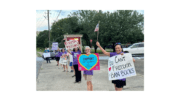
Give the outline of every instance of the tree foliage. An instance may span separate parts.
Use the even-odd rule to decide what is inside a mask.
[[[135,10],[118,10],[111,13],[109,12],[102,12],[100,9],[99,11],[93,10],[80,10],[71,14],[66,18],[60,20],[54,23],[51,27],[51,40],[61,43],[59,47],[64,47],[62,40],[64,38],[63,34],[82,34],[83,36],[82,41],[84,46],[85,45],[90,45],[90,39],[94,40],[93,41],[92,44],[94,47],[96,52],[96,50],[97,32],[94,32],[95,26],[97,25],[98,21],[100,21],[99,28],[99,36],[98,41],[100,42],[101,46],[105,48],[108,45],[113,45],[117,42],[126,43],[132,43],[144,41],[144,34],[142,33],[144,26],[144,15],[140,14]],[[38,42],[42,42],[42,40],[44,40],[44,44],[38,43],[37,42],[37,46],[43,46],[43,47],[49,43],[45,42],[48,40],[48,36],[45,37],[37,38]]]

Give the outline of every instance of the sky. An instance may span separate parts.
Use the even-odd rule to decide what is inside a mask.
[[[47,10],[36,10],[36,31],[39,31],[48,30],[48,25],[47,14]],[[61,13],[60,10],[51,10],[49,11],[50,15],[49,13],[50,27],[54,21],[58,21],[60,19],[65,18],[69,15],[68,14],[78,11],[79,10],[61,10]],[[144,10],[137,10],[139,13],[144,14]],[[116,10],[102,10],[104,12],[108,12],[106,11],[112,12]]]

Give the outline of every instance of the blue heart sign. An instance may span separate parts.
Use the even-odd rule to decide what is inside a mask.
[[[77,55],[78,63],[78,69],[82,71],[85,70],[100,70],[99,59],[99,54],[97,53],[93,53],[95,54],[88,54],[90,55],[84,54]]]

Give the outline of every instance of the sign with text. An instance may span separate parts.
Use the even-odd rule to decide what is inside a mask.
[[[127,53],[123,55],[117,55],[109,58],[108,63],[108,72],[109,80],[114,80],[121,79],[133,76],[136,76],[135,66],[134,65],[132,55],[129,53]]]
[[[52,50],[57,50],[58,48],[58,42],[53,42],[52,45]]]
[[[68,49],[66,50],[75,48],[79,47],[79,42],[76,40],[72,40],[64,42],[65,46],[65,48]]]
[[[87,70],[100,70],[99,58],[99,54],[97,53],[93,53],[95,54],[88,54],[90,55],[84,54],[79,54],[77,55],[78,63],[78,70],[82,71]]]
[[[44,58],[50,57],[50,53],[43,53]]]

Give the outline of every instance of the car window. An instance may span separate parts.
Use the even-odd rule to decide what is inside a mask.
[[[137,48],[138,46],[138,44],[134,44],[136,45],[132,45],[131,48]]]
[[[139,47],[144,47],[144,44],[139,44],[138,48]]]

